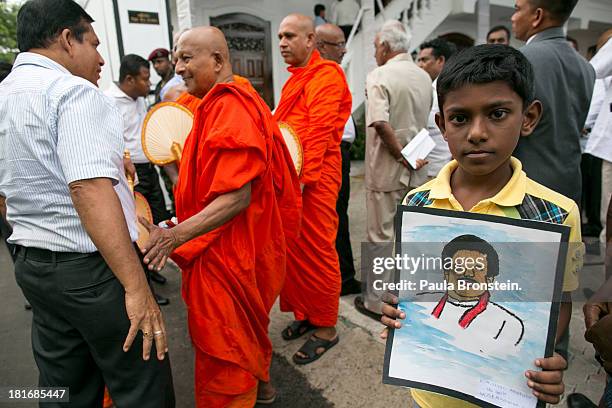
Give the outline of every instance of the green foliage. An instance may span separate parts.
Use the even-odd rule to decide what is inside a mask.
[[[17,46],[16,33],[17,13],[21,4],[12,4],[0,3],[0,61],[12,63],[18,51]]]

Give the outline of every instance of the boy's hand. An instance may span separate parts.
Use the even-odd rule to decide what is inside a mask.
[[[386,326],[380,335],[382,339],[386,339],[388,334],[388,328],[392,328],[397,329],[401,328],[401,323],[395,319],[399,319],[403,320],[406,316],[404,312],[396,308],[394,305],[397,305],[399,301],[398,297],[393,295],[389,293],[384,293],[381,300],[385,303],[382,308],[383,315],[381,318],[381,322]]]
[[[543,371],[526,370],[525,375],[528,379],[527,384],[532,390],[533,395],[542,401],[553,404],[558,404],[565,389],[563,382],[563,372],[567,367],[567,361],[556,352],[553,357],[537,359],[534,364],[542,369]]]

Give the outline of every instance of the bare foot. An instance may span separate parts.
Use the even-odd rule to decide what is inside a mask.
[[[277,392],[275,388],[270,384],[272,383],[268,382],[259,381],[257,395],[257,400],[267,400],[271,399],[275,396]]]

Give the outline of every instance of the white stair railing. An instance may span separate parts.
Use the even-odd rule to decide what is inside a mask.
[[[375,0],[382,11],[374,18],[374,32],[388,19],[399,19],[410,29],[412,36],[411,51],[419,46],[453,10],[453,2],[458,0],[392,0],[386,7],[382,7],[382,0]],[[346,43],[347,52],[343,59],[342,63],[353,98],[353,110],[358,109],[365,99],[365,82],[367,74],[373,66],[374,50],[373,39],[365,39],[364,17],[366,12],[373,12],[369,7],[361,7]]]

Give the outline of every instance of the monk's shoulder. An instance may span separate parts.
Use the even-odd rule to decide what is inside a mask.
[[[332,83],[344,84],[346,82],[344,73],[343,72],[338,64],[329,62],[321,65],[316,76],[317,80],[325,79]]]
[[[225,88],[217,91],[213,98],[208,101],[206,110],[208,115],[213,115],[217,114],[222,116],[247,114],[247,111],[243,101],[235,92],[228,88]]]
[[[306,86],[306,92],[318,92],[322,91],[335,92],[348,90],[348,86],[345,77],[340,68],[327,63],[322,65],[312,79],[308,83]]]

